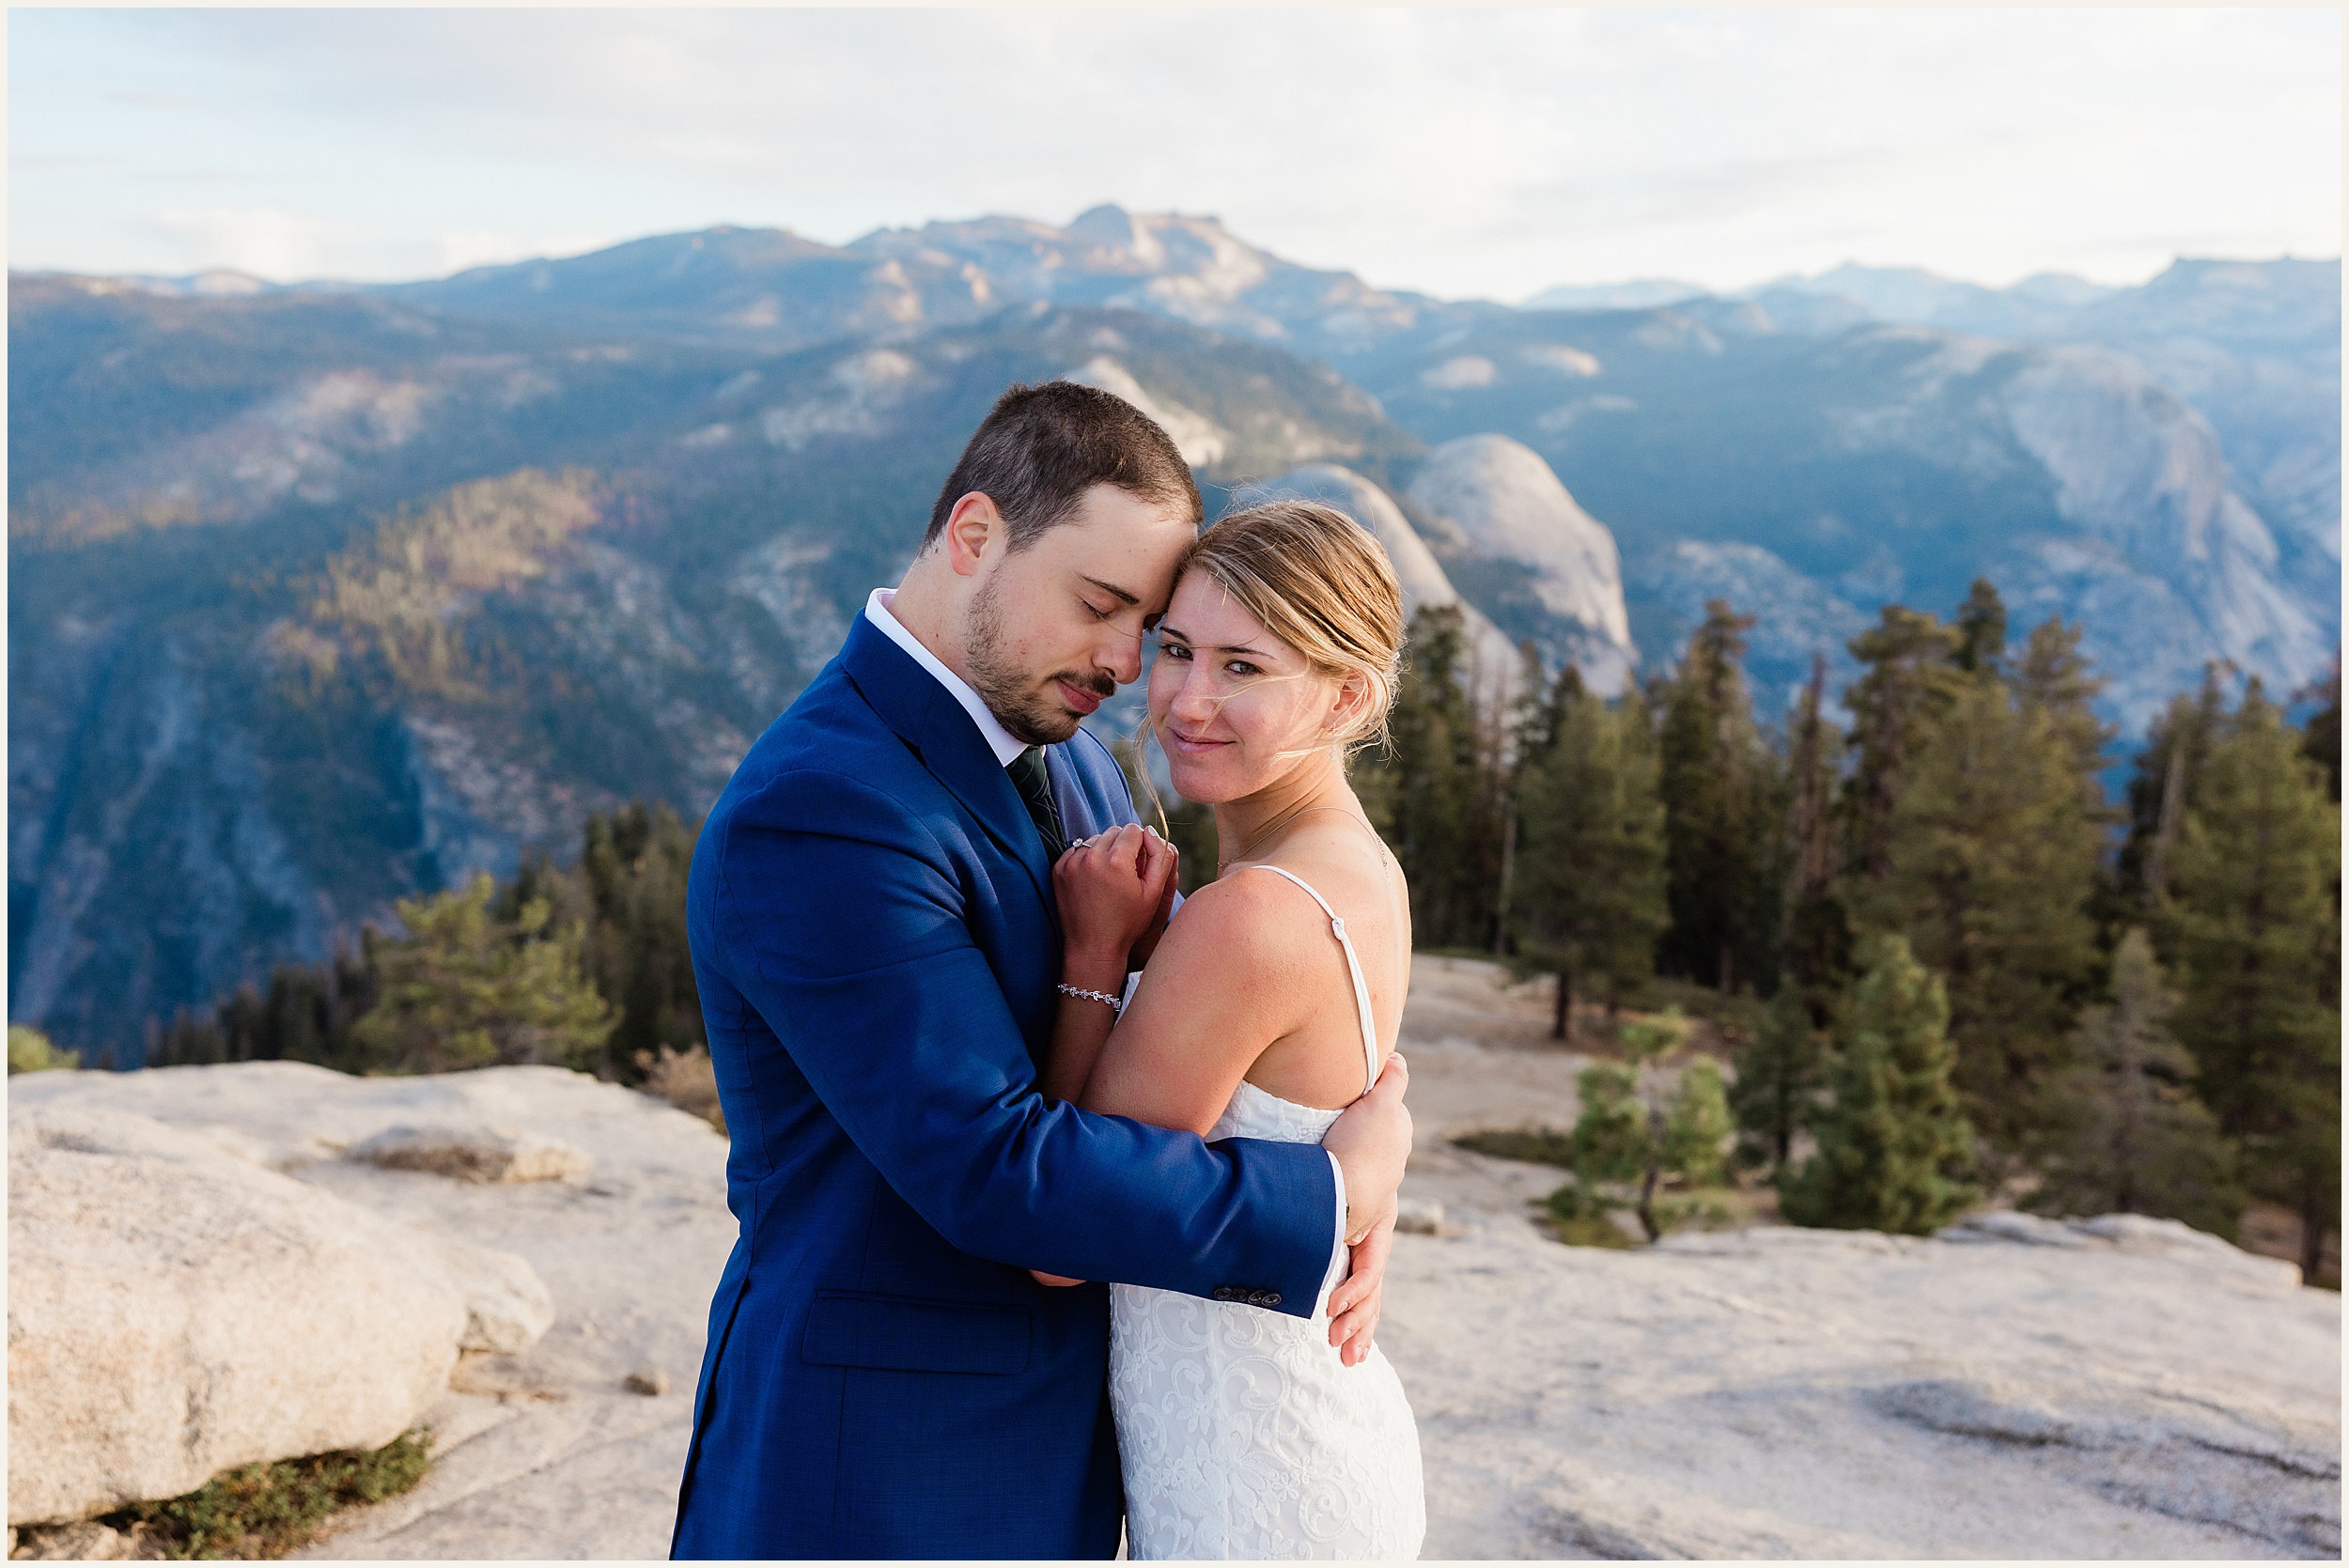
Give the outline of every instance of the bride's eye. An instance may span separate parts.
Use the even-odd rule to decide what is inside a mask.
[[[1188,660],[1190,656],[1190,650],[1187,647],[1175,643],[1161,641],[1159,650],[1162,657],[1176,660]]]
[[[1263,673],[1260,668],[1247,661],[1235,660],[1228,662],[1226,666],[1227,671],[1237,675],[1252,675]]]

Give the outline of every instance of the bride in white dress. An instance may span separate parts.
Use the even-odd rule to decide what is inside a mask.
[[[1403,632],[1401,596],[1379,545],[1344,515],[1309,503],[1278,503],[1232,515],[1206,533],[1180,569],[1148,683],[1150,720],[1181,796],[1214,805],[1221,870],[1168,921],[1137,984],[1125,987],[1127,955],[1172,898],[1174,852],[1153,833],[1130,826],[1070,848],[1054,871],[1066,941],[1064,997],[1043,1089],[1089,1109],[1222,1137],[1318,1142],[1343,1109],[1376,1079],[1398,1032],[1411,946],[1407,886],[1345,779],[1346,753],[1381,733],[1395,686]],[[1112,1287],[1111,1390],[1124,1473],[1128,1554],[1138,1559],[1412,1559],[1422,1544],[1424,1508],[1417,1432],[1400,1381],[1371,1342],[1377,1295],[1347,1276],[1347,1248],[1338,1238],[1311,1318],[1140,1287]]]

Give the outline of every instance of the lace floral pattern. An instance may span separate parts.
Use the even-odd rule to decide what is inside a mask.
[[[1424,1533],[1424,1505],[1416,1426],[1399,1381],[1381,1352],[1348,1369],[1328,1343],[1327,1296],[1343,1265],[1340,1249],[1311,1320],[1143,1287],[1113,1286],[1111,1385],[1124,1469],[1129,1557],[1136,1560],[1413,1559]],[[1317,1142],[1338,1113],[1294,1105],[1243,1082],[1209,1136]]]

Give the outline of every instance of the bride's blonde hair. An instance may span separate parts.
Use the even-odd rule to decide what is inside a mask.
[[[1405,635],[1402,592],[1383,548],[1368,531],[1330,506],[1308,501],[1283,499],[1232,513],[1212,525],[1190,547],[1177,567],[1176,580],[1194,570],[1206,573],[1270,632],[1326,675],[1361,677],[1369,698],[1351,723],[1330,739],[1346,751],[1386,738],[1388,717],[1398,689]]]

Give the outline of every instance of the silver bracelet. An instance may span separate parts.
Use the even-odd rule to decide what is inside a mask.
[[[1076,987],[1064,983],[1058,985],[1056,988],[1062,994],[1075,998],[1097,1001],[1110,1005],[1114,1013],[1122,1013],[1122,999],[1110,993]]]

